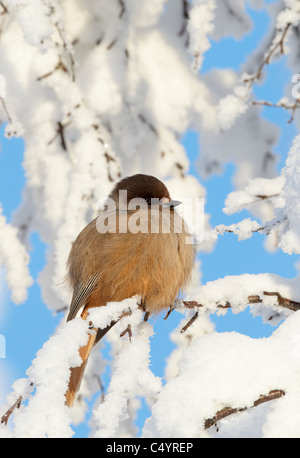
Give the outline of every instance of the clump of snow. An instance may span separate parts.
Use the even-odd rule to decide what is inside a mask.
[[[269,179],[265,178],[256,178],[250,181],[247,186],[243,190],[235,191],[227,195],[225,202],[225,206],[223,210],[225,214],[231,214],[240,211],[246,207],[254,203],[260,202],[265,199],[271,197],[279,197],[285,182],[285,178],[283,175],[278,177]],[[278,198],[276,201],[277,205],[283,205],[283,200]]]
[[[26,300],[28,288],[32,285],[33,281],[28,268],[29,260],[29,256],[24,245],[19,241],[17,228],[7,223],[6,219],[2,214],[2,209],[0,205],[0,265],[5,266],[6,276],[6,281],[8,286],[11,291],[12,299],[16,304],[20,304]]]
[[[280,176],[272,179],[258,178],[251,180],[245,189],[230,193],[226,198],[224,212],[230,214],[239,211],[256,203],[268,200],[271,204],[273,208],[273,213],[265,224],[265,229],[272,233],[273,228],[279,227],[278,234],[278,247],[287,254],[300,253],[300,211],[299,202],[300,198],[299,194],[300,184],[299,174],[300,168],[299,156],[300,146],[300,138],[298,135],[294,140],[288,155],[285,166],[282,171]],[[247,229],[247,223],[242,221],[236,225],[231,226],[231,230],[236,233],[243,233],[243,229],[242,224]],[[248,234],[251,235],[251,231],[258,229],[258,225],[255,229],[255,223],[248,223]],[[218,226],[214,232],[222,232],[222,226]],[[224,227],[224,230],[230,230],[230,227]]]
[[[118,437],[121,424],[129,417],[128,406],[128,401],[136,396],[141,396],[147,398],[152,398],[158,396],[161,386],[161,380],[153,374],[150,368],[150,338],[153,333],[153,328],[148,322],[141,322],[142,312],[137,309],[129,319],[122,319],[115,331],[119,333],[125,330],[130,322],[132,337],[125,334],[114,361],[113,371],[108,389],[103,403],[99,404],[94,411],[93,418],[94,428],[93,437]]]
[[[289,23],[295,26],[299,25],[300,17],[300,9],[299,2],[296,0],[284,0],[284,4],[286,8],[282,10],[279,14],[277,18],[277,29],[282,30]]]
[[[291,396],[300,397],[299,378],[300,374],[299,341],[300,312],[296,312],[285,321],[269,338],[255,339],[235,332],[227,333],[213,333],[194,340],[183,353],[179,364],[179,375],[162,388],[160,395],[152,410],[152,415],[146,422],[143,432],[143,437],[210,437],[210,430],[205,431],[205,420],[213,418],[216,413],[225,407],[240,408],[252,407],[255,401],[262,395],[266,395],[274,389],[282,390],[285,394],[281,399],[273,401],[272,408],[268,413],[262,428],[261,437],[299,437],[300,425],[298,411],[299,405],[291,406]],[[282,430],[282,420],[284,425]]]
[[[282,172],[284,183],[280,196],[284,200],[284,204],[283,208],[277,211],[277,217],[285,218],[287,219],[287,223],[283,230],[279,234],[280,239],[279,246],[283,251],[289,254],[295,253],[300,254],[300,180],[299,176],[300,168],[300,161],[299,157],[300,151],[300,136],[297,136],[294,140],[286,161],[286,164]]]
[[[231,128],[237,119],[239,117],[245,113],[248,108],[251,91],[246,86],[240,85],[234,89],[233,95],[232,93],[220,100],[218,107],[218,119],[221,130],[227,130]]]
[[[90,319],[84,320],[78,317],[73,320],[58,327],[56,332],[43,346],[38,352],[36,357],[27,371],[27,378],[16,381],[13,387],[13,392],[7,397],[7,405],[3,412],[14,403],[21,395],[24,402],[28,396],[30,398],[27,404],[22,403],[19,409],[14,412],[13,428],[6,433],[16,438],[20,437],[24,438],[28,437],[41,438],[70,437],[74,434],[70,425],[72,420],[70,409],[65,405],[65,394],[67,390],[71,367],[75,367],[81,365],[81,360],[78,350],[87,342],[90,325]],[[148,345],[152,327],[145,322],[141,335],[134,340],[135,344],[128,347],[128,357],[124,363],[125,357],[120,357],[121,372],[120,376],[124,383],[125,373],[130,374],[130,382],[124,392],[125,396],[133,379],[137,378],[137,372],[134,376],[132,370],[136,366],[138,354],[142,362],[136,369],[140,375],[140,387],[146,382],[156,378],[149,373],[149,377],[144,370],[143,364],[149,365],[149,348],[146,352],[144,345]],[[137,308],[137,298],[134,297],[119,303],[112,303],[105,307],[92,309],[90,316],[95,326],[102,324],[103,329],[114,320],[118,320],[124,314],[129,313],[134,336],[142,316],[142,311]],[[122,327],[127,322],[121,319]],[[116,411],[112,411],[111,416],[116,415]],[[133,365],[131,369],[129,363]]]
[[[38,352],[36,357],[27,371],[27,384],[32,386],[35,394],[30,397],[27,405],[22,405],[15,413],[12,433],[15,438],[24,438],[28,437],[38,438],[47,437],[51,438],[60,437],[72,437],[73,432],[70,426],[71,421],[69,409],[65,404],[65,399],[64,395],[67,390],[70,371],[70,367],[80,365],[81,360],[78,351],[79,347],[86,343],[88,336],[88,322],[79,318],[58,329],[55,335],[50,338]],[[17,382],[17,386],[18,392],[21,392]],[[12,395],[8,398],[8,402],[12,397]]]
[[[201,306],[198,310],[200,314],[205,314],[208,310],[211,314],[215,312],[224,313],[224,307],[230,303],[233,313],[238,313],[244,310],[250,302],[249,297],[257,297],[257,305],[253,305],[254,308],[258,307],[262,314],[267,310],[261,308],[261,305],[265,305],[267,309],[271,309],[277,313],[283,318],[290,315],[291,312],[287,309],[278,305],[278,298],[276,294],[272,295],[265,295],[264,292],[278,293],[285,298],[292,298],[296,300],[300,298],[299,278],[290,279],[286,279],[274,274],[268,273],[266,274],[243,274],[235,276],[229,276],[208,282],[193,291],[193,297],[189,300],[196,300]],[[267,312],[266,319],[271,315]]]
[[[192,6],[189,13],[188,30],[190,38],[189,45],[189,50],[194,58],[192,69],[196,72],[201,68],[205,52],[210,48],[210,42],[208,37],[212,32],[214,28],[214,19],[216,7],[216,0],[196,0]]]
[[[226,232],[231,232],[237,235],[239,241],[248,239],[252,236],[254,232],[260,231],[261,225],[256,221],[254,221],[249,218],[243,220],[238,223],[226,226],[222,224],[215,227],[207,236],[209,239],[210,237],[217,238],[218,234],[222,234],[222,235]]]

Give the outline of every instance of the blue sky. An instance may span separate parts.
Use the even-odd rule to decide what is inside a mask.
[[[14,380],[24,376],[27,369],[38,350],[53,332],[60,318],[53,316],[42,303],[38,286],[36,284],[29,289],[29,298],[25,304],[16,306],[10,302],[9,292],[6,292],[5,310],[0,313],[0,334],[4,335],[6,340],[6,359],[0,359],[0,373],[5,368],[10,368],[10,375],[7,381],[7,391]],[[288,278],[296,275],[295,263],[299,257],[286,255],[279,251],[270,255],[264,248],[264,237],[258,234],[240,243],[235,236],[229,234],[218,239],[216,247],[212,253],[201,254],[202,270],[202,279],[203,283],[228,275],[235,275],[243,273],[252,273],[271,272]],[[3,127],[0,132],[1,149],[0,154],[0,199],[6,218],[10,221],[13,212],[22,200],[22,191],[25,181],[22,161],[24,144],[21,139],[8,140],[3,138]],[[211,49],[207,52],[201,72],[205,73],[214,67],[223,68],[238,68],[245,60],[247,56],[255,47],[259,40],[266,32],[269,22],[268,13],[250,10],[254,25],[254,30],[239,42],[229,38],[213,43]],[[234,171],[234,164],[227,163],[223,175],[213,176],[202,183],[207,189],[206,212],[211,214],[211,222],[213,226],[220,223],[229,224],[233,222],[233,217],[226,216],[222,211],[226,195],[233,189],[231,181]],[[218,331],[238,331],[256,338],[271,335],[273,327],[263,324],[259,318],[255,318],[247,311],[236,315],[228,314],[221,318],[212,317]],[[157,319],[155,323],[156,336],[153,340],[152,353],[152,365],[156,375],[163,376],[165,359],[173,347],[168,337],[169,333],[177,324],[182,317],[173,313],[168,320]],[[292,77],[285,65],[285,58],[267,68],[267,76],[263,83],[255,86],[254,91],[258,99],[265,99],[275,102],[283,96],[283,89]],[[296,132],[294,124],[286,124],[290,116],[284,110],[268,108],[263,108],[263,116],[281,127],[280,140],[273,151],[278,155],[278,171],[283,166],[286,156]],[[32,234],[31,239],[32,246],[30,266],[32,276],[36,279],[45,262],[46,247],[42,244],[36,234]],[[191,172],[197,174],[196,163],[199,152],[197,135],[190,131],[183,140],[191,162]],[[147,414],[147,409],[142,409],[139,419],[140,425]],[[78,435],[84,435],[86,426],[78,430]],[[249,217],[248,213],[244,210],[238,217]],[[107,373],[103,382],[107,386],[109,378]]]

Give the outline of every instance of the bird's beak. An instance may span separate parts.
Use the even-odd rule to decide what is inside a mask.
[[[173,200],[169,200],[171,201],[161,203],[162,208],[173,208],[183,203],[181,201]]]

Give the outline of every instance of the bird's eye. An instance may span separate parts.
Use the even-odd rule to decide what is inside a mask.
[[[146,197],[145,200],[147,203],[147,205],[151,205],[151,197]]]

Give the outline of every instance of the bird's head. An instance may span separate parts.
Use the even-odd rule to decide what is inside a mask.
[[[127,206],[132,199],[142,199],[148,206],[157,204],[164,208],[170,208],[171,210],[182,202],[172,200],[165,184],[155,177],[150,175],[141,174],[137,174],[132,176],[124,178],[117,183],[110,194],[109,197],[115,201],[117,206],[123,205]]]

